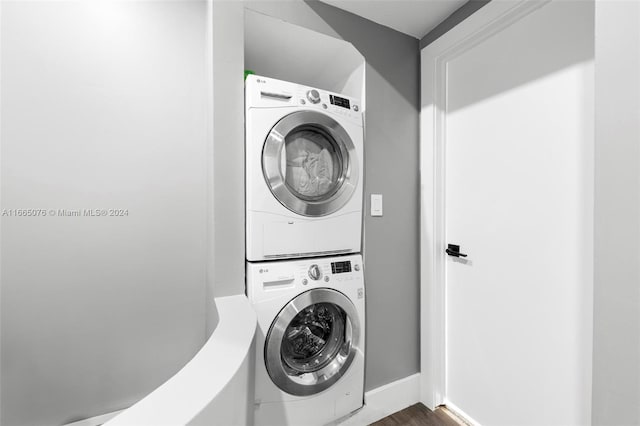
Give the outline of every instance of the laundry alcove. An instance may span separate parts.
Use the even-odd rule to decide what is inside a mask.
[[[246,68],[259,75],[297,83],[360,98],[363,111],[365,107],[365,59],[351,43],[267,15],[250,9],[245,9],[244,59]]]

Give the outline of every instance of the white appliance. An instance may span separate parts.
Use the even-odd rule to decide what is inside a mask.
[[[256,261],[361,252],[361,245],[363,181],[363,123],[359,100],[325,91],[274,79],[251,75],[247,77],[245,89],[246,163],[246,256],[248,261]]]
[[[362,259],[361,255],[343,256],[256,263],[247,263],[247,294],[258,316],[258,332],[256,336],[255,407],[255,426],[299,426],[324,425],[362,407],[364,390],[365,296]]]

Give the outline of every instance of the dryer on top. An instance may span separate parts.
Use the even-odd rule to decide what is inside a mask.
[[[245,84],[246,192],[246,256],[249,261],[304,257],[361,252],[363,181],[363,123],[359,100],[313,88],[260,76],[249,75]]]

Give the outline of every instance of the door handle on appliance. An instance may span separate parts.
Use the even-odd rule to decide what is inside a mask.
[[[460,246],[458,245],[448,244],[448,248],[444,251],[450,256],[457,257],[467,257],[467,254],[460,253]]]
[[[269,92],[261,91],[260,93],[262,97],[268,97],[283,100],[288,100],[292,98],[292,95],[285,94],[281,93]]]

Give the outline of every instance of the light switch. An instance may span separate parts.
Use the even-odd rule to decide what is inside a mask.
[[[382,194],[371,194],[371,216],[383,216],[383,205]]]

